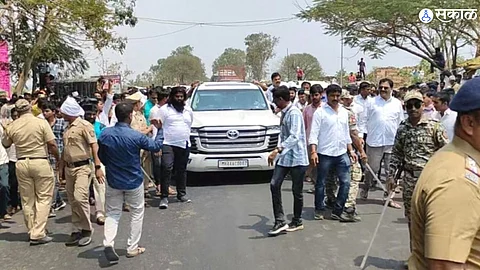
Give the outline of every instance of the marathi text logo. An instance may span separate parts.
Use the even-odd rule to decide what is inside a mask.
[[[425,23],[429,23],[434,19],[434,15],[439,21],[447,23],[456,20],[477,20],[477,9],[434,9],[435,13],[430,9],[424,8],[419,13],[419,18],[421,22]]]

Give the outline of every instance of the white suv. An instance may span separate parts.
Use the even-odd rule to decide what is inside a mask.
[[[280,129],[280,118],[273,113],[263,91],[252,83],[228,82],[208,82],[200,85],[194,90],[188,102],[193,111],[193,122],[191,132],[191,148],[187,171],[194,172],[239,171],[266,171],[273,170],[273,166],[268,166],[267,159],[268,155],[277,146]]]

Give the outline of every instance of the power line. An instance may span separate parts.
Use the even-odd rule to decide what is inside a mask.
[[[231,25],[251,24],[264,23],[271,23],[282,22],[292,20],[297,18],[295,17],[291,17],[277,18],[257,20],[230,21],[210,22],[196,22],[192,21],[172,20],[166,20],[153,18],[137,17],[138,19],[154,23],[164,24],[183,25],[206,25],[213,26],[220,25],[218,26]]]
[[[197,26],[198,25],[193,25],[174,31],[166,33],[153,36],[140,37],[134,38],[127,38],[127,40],[139,40],[150,39],[155,38],[162,37],[174,34],[188,30]]]

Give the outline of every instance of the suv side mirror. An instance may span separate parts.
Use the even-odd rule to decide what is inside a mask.
[[[271,105],[270,103],[270,107],[273,113],[275,113],[275,108],[272,103]]]

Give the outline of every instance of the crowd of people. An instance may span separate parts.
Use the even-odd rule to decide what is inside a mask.
[[[275,222],[268,234],[272,236],[304,229],[302,218],[304,182],[312,182],[314,187],[307,191],[314,194],[314,220],[332,219],[342,222],[361,222],[356,205],[357,198],[367,199],[372,188],[386,184],[384,200],[391,208],[402,209],[388,194],[401,190],[412,245],[411,269],[428,269],[422,267],[431,260],[437,265],[442,265],[442,261],[462,263],[474,255],[467,255],[472,243],[453,239],[456,235],[429,238],[429,233],[441,234],[442,229],[468,229],[464,234],[473,239],[480,226],[476,213],[471,212],[471,222],[465,225],[435,224],[449,217],[435,212],[453,198],[476,206],[478,198],[480,139],[480,78],[469,80],[462,87],[456,77],[449,78],[448,88],[438,82],[423,83],[395,89],[393,81],[387,78],[380,80],[377,85],[364,81],[343,87],[333,83],[324,89],[321,85],[303,82],[300,89],[283,82],[279,73],[272,73],[272,85],[254,82],[262,89],[274,112],[280,116],[280,138],[278,146],[268,157],[268,162],[274,169],[270,185]],[[2,107],[0,159],[0,216],[7,220],[22,208],[31,246],[53,241],[46,229],[47,219],[67,206],[59,192],[63,182],[71,209],[72,232],[66,246],[85,246],[91,244],[93,229],[89,214],[93,204],[97,224],[104,225],[105,254],[109,261],[119,261],[113,245],[122,211],[131,212],[127,257],[133,257],[145,252],[145,248],[140,246],[145,200],[150,197],[149,189],[154,187],[160,199],[159,209],[168,209],[169,196],[176,196],[179,202],[191,203],[186,191],[186,169],[188,161],[193,111],[185,104],[190,94],[185,87],[152,88],[145,94],[137,90],[129,91],[116,99],[111,88],[100,85],[95,95],[96,111],[84,111],[75,93],[60,101],[39,92],[32,96],[14,97]],[[287,225],[283,208],[281,186],[287,174],[292,178],[294,203],[292,221]],[[464,191],[468,196],[449,193],[452,185],[445,177],[459,171],[465,172],[448,179],[466,180],[455,191]],[[464,248],[456,252],[431,247],[449,242],[457,242]],[[444,180],[443,193],[432,189],[430,178],[434,174]],[[464,161],[460,165],[436,159],[436,153]],[[433,168],[441,165],[445,167],[456,167],[440,176]],[[424,197],[422,192],[445,196]],[[431,202],[437,208],[429,208],[425,201]],[[380,177],[382,163],[386,177]],[[173,179],[176,190],[169,187]],[[467,209],[458,209],[463,214]]]

